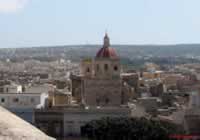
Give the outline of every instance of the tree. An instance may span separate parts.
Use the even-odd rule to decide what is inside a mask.
[[[157,120],[148,119],[144,118],[103,118],[99,120],[95,120],[91,121],[82,127],[81,130],[82,136],[86,137],[91,140],[152,140],[170,140],[169,135],[176,134],[180,134],[180,131],[176,128],[179,128],[175,125],[170,123]]]

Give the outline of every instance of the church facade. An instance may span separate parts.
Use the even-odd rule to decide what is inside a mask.
[[[119,106],[128,102],[127,97],[127,96],[131,96],[128,92],[123,92],[122,87],[123,85],[122,78],[120,75],[121,71],[120,58],[117,54],[115,50],[115,49],[110,46],[110,40],[107,34],[106,34],[104,38],[104,42],[102,47],[97,53],[95,58],[91,59],[83,59],[80,65],[80,75],[78,76],[72,76],[72,94],[74,98],[80,102],[89,106]]]
[[[85,59],[81,61],[80,68],[80,75],[71,75],[72,89],[72,96],[73,100],[69,105],[57,106],[51,106],[44,109],[36,109],[34,115],[35,121],[35,125],[49,135],[55,137],[63,137],[63,138],[74,135],[80,136],[81,132],[81,127],[91,120],[95,120],[99,119],[103,117],[130,117],[133,113],[133,109],[127,105],[126,106],[122,105],[127,103],[133,94],[132,85],[132,74],[121,74],[121,70],[120,59],[116,52],[110,45],[110,41],[107,33],[104,38],[104,42],[103,46],[97,53],[95,58],[91,59]]]

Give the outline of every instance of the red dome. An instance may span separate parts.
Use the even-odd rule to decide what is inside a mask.
[[[118,58],[117,54],[115,50],[116,49],[114,49],[110,47],[103,47],[97,52],[96,57],[97,58]]]
[[[102,48],[97,52],[96,57],[97,58],[118,58],[117,54],[115,50],[116,49],[111,48],[110,45],[110,40],[106,32],[104,39],[104,43]]]

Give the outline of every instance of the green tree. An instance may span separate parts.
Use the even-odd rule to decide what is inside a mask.
[[[170,123],[157,120],[148,119],[144,118],[103,118],[100,120],[95,120],[88,123],[81,128],[81,130],[82,136],[86,137],[91,140],[170,140],[169,135],[174,134],[179,134],[181,133],[177,126],[173,124]]]

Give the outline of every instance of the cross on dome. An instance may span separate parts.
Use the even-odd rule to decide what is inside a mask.
[[[96,57],[97,58],[109,58],[116,59],[117,58],[118,60],[118,56],[114,48],[110,47],[110,40],[106,31],[104,38],[104,40],[103,47],[97,52]]]
[[[104,43],[103,47],[109,47],[110,45],[110,40],[106,31],[104,39]]]

